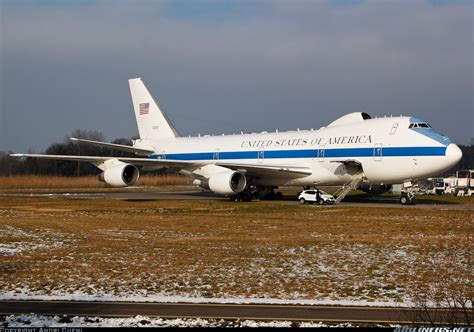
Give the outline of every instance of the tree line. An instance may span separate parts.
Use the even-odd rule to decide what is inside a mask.
[[[97,168],[86,162],[79,162],[33,158],[18,158],[8,156],[13,151],[4,152],[0,151],[0,176],[27,175],[77,176],[96,175],[101,172]],[[65,155],[75,155],[117,157],[138,157],[133,154],[113,149],[70,141],[70,137],[99,141],[105,141],[104,135],[98,131],[77,129],[67,136],[62,143],[53,143],[42,153],[46,154]],[[444,173],[443,176],[447,176],[453,174],[458,170],[463,169],[474,169],[474,145],[461,145],[459,146],[463,153],[463,157],[456,167]],[[125,138],[116,138],[110,143],[125,145],[131,145],[131,141],[138,138],[136,136],[129,139]]]
[[[0,176],[29,175],[44,175],[67,176],[85,176],[96,175],[101,172],[94,166],[87,162],[80,162],[57,160],[52,160],[37,158],[26,158],[10,157],[11,150],[7,152],[0,152]],[[105,141],[104,135],[98,131],[77,129],[69,135],[65,137],[64,141],[60,143],[53,143],[41,154],[62,155],[106,156],[107,157],[137,157],[136,155],[114,149],[76,142],[70,141],[70,137],[85,139],[96,141]],[[137,137],[128,138],[120,138],[114,139],[111,143],[131,146],[131,140]]]

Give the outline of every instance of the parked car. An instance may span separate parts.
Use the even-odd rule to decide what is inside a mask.
[[[321,190],[315,189],[308,189],[310,190],[305,190],[300,193],[299,192],[298,199],[301,204],[310,203],[316,203],[321,205],[326,204],[334,204],[336,201],[333,195],[331,195]]]

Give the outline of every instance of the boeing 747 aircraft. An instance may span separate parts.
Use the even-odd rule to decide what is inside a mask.
[[[98,178],[113,187],[132,186],[138,181],[140,169],[172,168],[194,179],[194,184],[217,193],[228,196],[234,200],[249,200],[253,197],[281,197],[281,193],[275,193],[275,189],[282,186],[316,187],[326,185],[336,185],[342,188],[337,198],[338,202],[352,189],[358,188],[371,193],[382,193],[388,191],[393,183],[404,183],[407,188],[415,180],[434,176],[456,165],[462,157],[462,152],[449,138],[438,133],[423,120],[409,116],[374,118],[365,113],[350,113],[317,130],[299,130],[295,131],[195,137],[181,137],[153,98],[140,78],[129,79],[131,95],[140,137],[129,146],[72,138],[81,142],[136,153],[137,158],[118,158],[91,156],[16,154],[11,156],[83,161],[90,162],[102,171]],[[413,204],[413,196],[408,190],[400,198],[401,204]]]

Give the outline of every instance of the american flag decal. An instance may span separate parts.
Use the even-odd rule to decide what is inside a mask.
[[[139,106],[139,114],[142,115],[149,114],[149,103],[140,103]]]

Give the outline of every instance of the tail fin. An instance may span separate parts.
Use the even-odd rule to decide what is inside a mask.
[[[147,89],[141,78],[129,79],[130,90],[140,137],[142,139],[162,139],[178,137],[179,135],[163,111],[161,111],[158,105]]]

